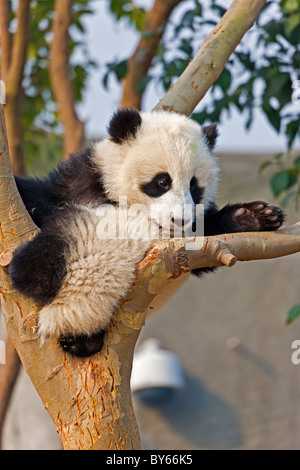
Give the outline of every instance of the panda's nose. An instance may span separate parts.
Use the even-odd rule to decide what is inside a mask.
[[[191,221],[190,218],[187,217],[183,218],[185,217],[176,218],[172,217],[171,220],[173,224],[179,227],[184,227],[189,224],[190,224]]]

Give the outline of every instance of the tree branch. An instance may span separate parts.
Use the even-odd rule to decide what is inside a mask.
[[[133,106],[140,110],[141,106],[142,94],[139,90],[141,81],[147,74],[165,29],[165,26],[173,10],[183,0],[155,0],[152,8],[147,14],[139,43],[134,53],[127,63],[128,69],[124,81],[123,90],[123,94],[121,102],[121,106]]]
[[[10,18],[10,14],[9,1],[7,0],[0,0],[0,28],[1,32],[0,36],[1,54],[1,77],[5,82],[6,78],[7,72],[9,68],[11,60],[11,47],[12,43],[11,39],[11,35],[9,31]]]
[[[0,365],[0,451],[2,448],[2,440],[3,428],[7,411],[11,398],[14,387],[20,368],[21,363],[18,355],[15,350],[13,345],[9,337],[7,337],[5,348],[6,354],[6,365]]]
[[[13,36],[12,44],[8,28],[9,26],[9,8],[5,1],[1,0],[1,13],[5,14],[2,19],[6,49],[4,56],[4,62],[8,68],[4,70],[4,77],[6,88],[6,101],[7,103],[5,111],[13,170],[16,175],[22,175],[25,173],[24,155],[23,129],[22,124],[22,82],[24,74],[24,70],[27,54],[30,24],[30,0],[23,0],[18,2],[18,7],[16,13],[17,29]]]
[[[64,157],[67,158],[70,153],[77,151],[82,147],[84,136],[84,125],[78,118],[75,108],[75,101],[73,84],[70,77],[69,64],[69,28],[71,23],[72,15],[73,0],[63,0],[65,1],[56,0],[54,7],[54,16],[52,28],[53,38],[50,48],[50,56],[49,71],[51,84],[54,96],[58,106],[60,119],[64,128]]]
[[[199,51],[183,73],[153,110],[162,110],[173,111],[189,116],[194,109],[204,96],[210,87],[217,79],[223,70],[227,61],[247,31],[253,24],[266,0],[234,0],[230,7],[210,34],[203,42]]]
[[[8,99],[14,99],[20,92],[22,82],[24,73],[24,68],[26,60],[29,36],[30,6],[31,0],[23,0],[19,1],[18,8],[16,13],[17,29],[14,35],[11,53],[11,59],[8,74],[6,88]]]

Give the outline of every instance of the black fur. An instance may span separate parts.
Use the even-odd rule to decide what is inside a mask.
[[[55,193],[53,186],[49,179],[47,178],[43,180],[31,178],[15,177],[16,183],[20,194],[26,208],[34,222],[39,228],[43,227],[51,218],[56,211],[57,206],[62,202],[59,195]]]
[[[108,133],[112,141],[118,144],[121,144],[128,139],[135,138],[138,130],[141,125],[142,121],[141,115],[137,109],[133,108],[120,108],[113,116],[110,122],[108,129]]]
[[[26,296],[32,299],[40,305],[43,306],[51,302],[57,294],[62,284],[64,278],[67,272],[66,267],[66,257],[68,246],[66,241],[62,237],[50,232],[46,231],[40,233],[31,241],[17,249],[14,253],[13,259],[9,267],[9,272],[13,287]]]
[[[211,123],[213,124],[203,127],[202,129],[206,139],[206,141],[210,150],[213,150],[216,144],[216,141],[219,134],[216,123]]]
[[[81,357],[87,357],[92,355],[98,352],[102,349],[105,332],[102,330],[96,334],[88,336],[84,335],[64,337],[60,337],[60,344],[65,352]]]
[[[87,149],[70,156],[69,160],[63,162],[44,179],[40,179],[15,177],[18,189],[25,205],[33,220],[38,227],[44,228],[56,213],[58,208],[62,208],[69,204],[81,204],[85,205],[92,204],[98,205],[103,203],[110,202],[105,194],[99,173],[95,170],[92,160],[92,148]]]
[[[211,205],[209,209],[205,211],[204,218],[204,236],[210,236],[229,233],[256,231],[267,231],[276,230],[284,222],[285,216],[284,212],[279,207],[271,206],[261,200],[249,203],[239,203],[231,205],[227,205],[219,211],[215,205]],[[191,271],[193,274],[199,277],[204,273],[212,272],[216,268],[202,268]],[[266,210],[271,212],[266,214]]]
[[[190,182],[190,191],[194,204],[200,204],[201,201],[203,197],[204,191],[204,189],[200,187],[199,187],[197,178],[195,177],[193,177]]]
[[[68,249],[68,242],[60,234],[60,223],[66,225],[68,217],[76,217],[74,204],[97,205],[110,202],[105,193],[101,180],[101,175],[95,170],[92,160],[92,149],[88,149],[70,156],[69,160],[62,163],[44,179],[25,178],[15,177],[17,186],[23,201],[35,224],[43,230],[31,241],[14,252],[14,256],[9,268],[12,285],[24,295],[31,298],[42,306],[51,302],[55,297],[60,289],[66,273],[66,261]],[[69,352],[82,356],[88,356],[100,350],[102,346],[100,339],[105,333],[101,331],[97,337],[78,337],[78,352],[76,348],[76,337],[69,341]],[[66,343],[64,348],[67,352]]]

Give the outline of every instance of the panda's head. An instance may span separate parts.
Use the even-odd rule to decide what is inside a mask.
[[[108,128],[108,137],[95,145],[93,156],[94,166],[100,170],[103,185],[109,199],[118,203],[121,197],[126,197],[128,206],[135,204],[140,204],[151,210],[152,218],[157,218],[157,222],[161,224],[160,215],[167,208],[171,209],[170,218],[176,222],[182,217],[182,208],[185,207],[185,224],[192,223],[194,205],[202,204],[206,207],[214,201],[218,182],[218,175],[219,171],[216,160],[212,152],[217,136],[216,124],[206,127],[201,127],[195,122],[181,115],[168,112],[150,112],[142,113],[132,108],[124,108],[119,110],[113,115]]]

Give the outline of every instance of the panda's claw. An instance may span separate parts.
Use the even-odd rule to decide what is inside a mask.
[[[285,219],[285,214],[278,206],[271,206],[262,201],[253,201],[255,202],[245,203],[237,205],[236,210],[233,217],[237,226],[240,231],[270,231],[278,229],[281,226]]]

